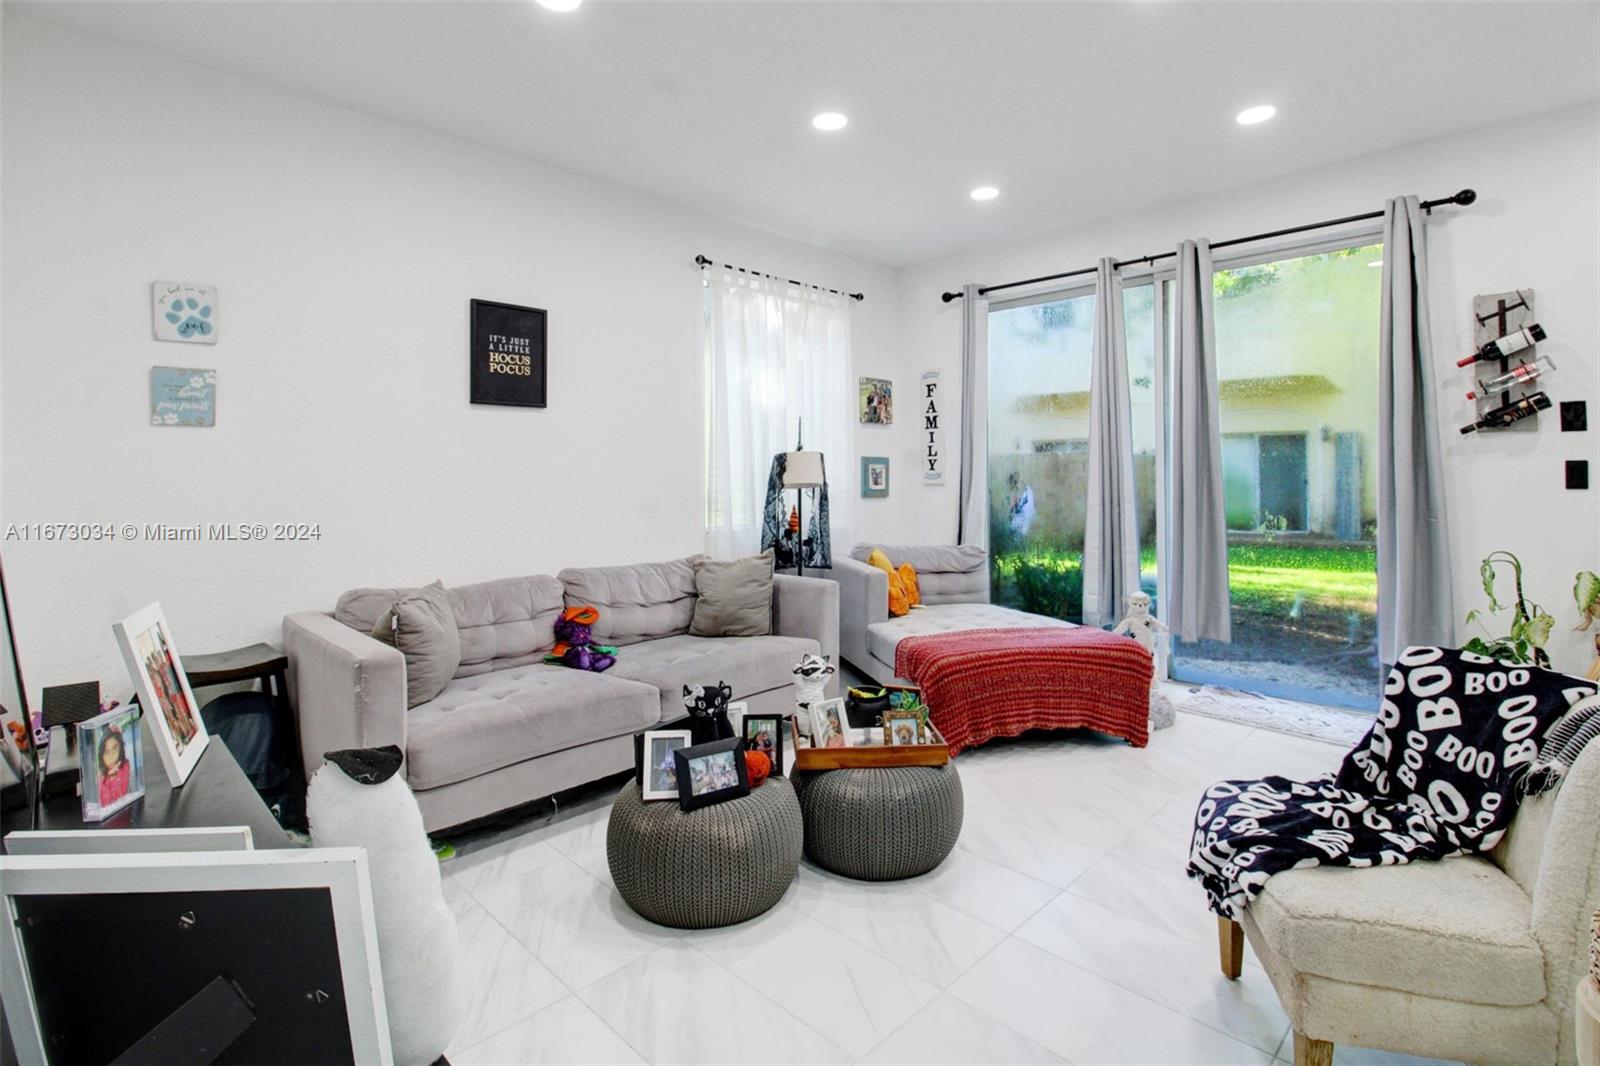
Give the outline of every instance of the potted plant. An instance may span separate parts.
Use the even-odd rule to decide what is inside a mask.
[[[1524,594],[1520,559],[1509,551],[1494,551],[1484,558],[1480,566],[1482,585],[1489,602],[1488,613],[1497,614],[1509,606],[1512,611],[1510,630],[1505,636],[1473,637],[1465,643],[1464,650],[1508,662],[1548,667],[1551,661],[1544,649],[1556,620],[1540,606],[1527,600]],[[1501,604],[1496,595],[1497,566],[1510,567],[1514,585],[1514,600],[1509,604]],[[1483,614],[1474,609],[1467,614],[1467,624],[1477,624],[1488,633]]]

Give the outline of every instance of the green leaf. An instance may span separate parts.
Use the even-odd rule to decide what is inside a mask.
[[[1491,611],[1497,611],[1501,609],[1496,597],[1494,588],[1495,580],[1495,570],[1492,556],[1484,559],[1480,566],[1480,576],[1485,594],[1489,601]]]
[[[1555,620],[1554,617],[1536,608],[1536,614],[1526,623],[1525,630],[1528,640],[1533,646],[1542,648],[1547,642],[1551,634]]]
[[[1591,571],[1581,571],[1576,574],[1573,592],[1574,599],[1580,613],[1587,615],[1593,612],[1596,607],[1600,605],[1600,576]]]

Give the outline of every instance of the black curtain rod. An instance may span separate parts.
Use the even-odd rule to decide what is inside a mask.
[[[1384,211],[1378,210],[1211,243],[1210,248],[1216,249],[1323,228],[1384,217]],[[978,289],[981,296],[991,292],[1095,273],[1097,266],[1084,268],[989,286]],[[1421,202],[1421,208],[1430,212],[1435,207],[1451,204],[1464,206],[1472,204],[1477,198],[1476,192],[1469,188],[1448,197]],[[1115,262],[1116,267],[1151,263],[1173,257],[1178,253],[1174,250]],[[944,292],[940,298],[947,303],[963,296],[963,292]]]
[[[838,295],[845,295],[856,301],[864,301],[864,293],[846,293],[839,290],[802,282],[792,279],[783,279],[788,284],[811,288]],[[721,264],[722,268],[765,277],[775,278],[778,276],[729,264]],[[702,268],[717,265],[710,259],[702,255],[696,255],[695,260],[696,264]]]

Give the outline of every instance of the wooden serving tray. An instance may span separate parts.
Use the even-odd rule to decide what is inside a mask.
[[[927,725],[935,740],[926,744],[899,746],[876,743],[837,748],[814,748],[795,744],[793,769],[798,772],[820,771],[849,768],[877,768],[901,766],[943,766],[949,762],[950,750],[943,737],[931,723]],[[865,731],[881,738],[881,728],[869,727]],[[799,734],[791,722],[791,738]],[[856,729],[856,736],[861,736],[865,730]]]

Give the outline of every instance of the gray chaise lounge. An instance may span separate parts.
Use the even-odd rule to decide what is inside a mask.
[[[694,558],[663,563],[563,570],[559,575],[509,578],[449,590],[462,643],[462,665],[438,698],[407,710],[404,657],[369,635],[375,621],[402,590],[358,588],[341,596],[333,613],[307,612],[286,616],[283,626],[306,771],[315,772],[327,750],[395,744],[406,753],[405,772],[430,831],[458,824],[628,769],[633,765],[633,733],[682,717],[681,686],[726,680],[754,714],[792,711],[792,667],[806,652],[838,656],[838,587],[831,581],[778,575],[774,583],[773,636],[705,639],[688,635],[695,599]],[[620,647],[617,665],[599,675],[542,663],[542,657],[554,644],[553,624],[565,606],[591,603],[602,611],[594,639]]]

